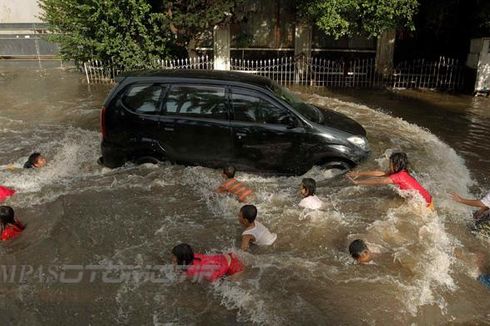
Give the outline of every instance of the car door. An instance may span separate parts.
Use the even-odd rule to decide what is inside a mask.
[[[305,130],[300,120],[297,116],[271,97],[255,90],[235,87],[231,89],[230,100],[233,109],[232,122],[235,153],[234,160],[236,166],[254,170],[262,171],[266,170],[290,173],[300,170],[300,163],[302,156],[302,143],[305,136]]]
[[[229,119],[228,103],[226,93],[226,87],[218,85],[175,84],[170,87],[164,102],[160,123],[160,143],[174,161],[193,164],[200,164],[208,166],[222,166],[232,158],[233,151],[232,142],[232,131]]]
[[[129,144],[130,151],[130,155],[136,157],[141,153],[149,153],[157,150],[156,142],[156,138],[159,128],[159,116],[161,108],[162,99],[165,92],[165,86],[158,83],[134,83],[125,88],[122,95],[118,97],[115,104],[116,108],[113,112],[118,115],[117,119],[109,119],[112,121],[117,121],[117,125],[111,126],[111,130],[115,130],[113,134],[120,135],[120,140]]]

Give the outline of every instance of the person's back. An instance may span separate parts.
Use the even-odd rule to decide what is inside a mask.
[[[315,195],[316,187],[316,183],[314,179],[306,178],[302,180],[300,189],[300,193],[304,198],[300,201],[299,206],[304,208],[313,209],[319,209],[323,206],[323,202]]]
[[[407,170],[404,170],[399,172],[395,173],[389,175],[389,177],[393,182],[396,185],[402,190],[416,190],[424,199],[429,206],[432,202],[432,197],[428,191],[413,177],[409,174]]]
[[[172,254],[174,255],[175,259],[174,263],[176,263],[182,267],[185,273],[185,275],[195,281],[199,281],[203,279],[213,282],[224,276],[229,276],[237,274],[244,270],[244,266],[236,256],[233,253],[208,255],[196,253],[194,255],[192,248],[186,244],[181,244],[173,247]]]
[[[236,196],[240,202],[245,202],[253,195],[253,191],[244,184],[235,178],[235,168],[231,166],[228,166],[223,169],[223,176],[228,179],[218,188],[218,192],[228,192]]]
[[[242,238],[241,249],[244,251],[248,250],[251,243],[262,246],[267,246],[273,244],[277,238],[277,234],[271,232],[261,223],[256,220],[257,212],[257,208],[253,205],[245,205],[240,209],[239,216],[239,220],[240,224],[246,228],[242,233]]]
[[[277,234],[273,233],[272,233],[261,223],[257,221],[254,221],[255,226],[242,232],[242,236],[245,235],[252,235],[255,239],[253,243],[260,246],[265,246],[272,245],[275,241],[277,238]]]

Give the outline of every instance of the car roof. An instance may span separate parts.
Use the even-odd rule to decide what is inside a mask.
[[[115,80],[123,78],[135,79],[144,78],[142,79],[160,78],[191,79],[212,80],[226,82],[235,82],[251,84],[260,87],[272,87],[272,82],[270,79],[248,73],[231,71],[209,70],[198,70],[176,69],[171,69],[167,70],[160,70],[142,71],[126,72],[118,76]]]

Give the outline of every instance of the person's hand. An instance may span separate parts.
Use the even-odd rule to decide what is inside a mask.
[[[358,176],[359,178],[359,173],[356,171],[351,171],[346,174],[348,178],[352,180],[357,178]]]
[[[357,181],[349,175],[346,175],[347,180],[348,179],[353,183],[357,185],[358,183],[358,181]]]
[[[453,200],[460,203],[464,200],[463,199],[458,193],[454,192],[450,194],[452,199]]]

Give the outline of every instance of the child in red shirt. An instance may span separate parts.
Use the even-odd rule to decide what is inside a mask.
[[[354,184],[367,185],[378,185],[395,184],[402,190],[416,190],[425,200],[429,208],[433,208],[432,197],[426,189],[418,183],[416,179],[411,176],[408,171],[408,159],[406,154],[401,152],[397,152],[390,155],[390,164],[389,171],[387,172],[377,170],[373,171],[366,171],[362,172],[354,171],[348,173],[347,176]],[[356,179],[359,177],[368,177],[361,180]]]
[[[25,227],[21,222],[15,219],[15,214],[13,208],[9,206],[0,206],[0,214],[1,236],[1,240],[4,241],[11,239],[18,236],[24,229]]]
[[[244,270],[244,266],[233,253],[208,255],[194,253],[190,245],[183,243],[176,246],[172,249],[172,263],[181,267],[186,276],[196,281],[199,281],[203,279],[213,282],[224,276],[237,274]]]

